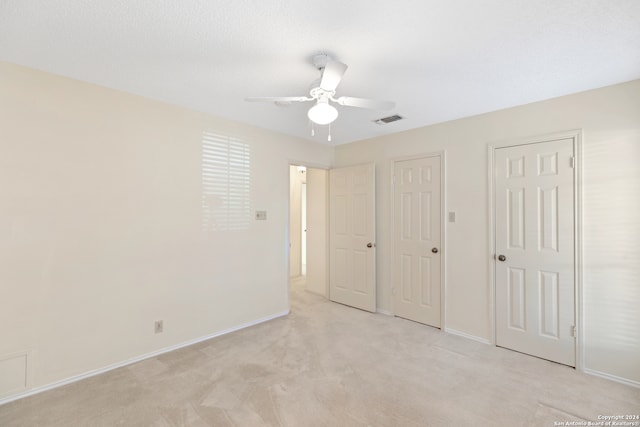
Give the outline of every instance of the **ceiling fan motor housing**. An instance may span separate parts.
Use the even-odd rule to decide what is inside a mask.
[[[332,61],[332,59],[328,54],[324,53],[319,53],[321,54],[314,55],[312,59],[313,64],[319,71],[323,70],[328,62]]]
[[[310,92],[310,96],[315,99],[322,100],[327,100],[332,98],[335,93],[334,91],[329,92],[317,86],[311,88]]]

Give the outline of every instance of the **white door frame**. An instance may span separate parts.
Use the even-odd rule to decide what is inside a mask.
[[[290,264],[290,248],[289,244],[290,240],[290,217],[291,213],[290,196],[287,196],[286,237],[286,269],[287,297],[287,309],[290,313],[291,305],[290,299],[291,291]],[[289,171],[291,166],[303,166],[308,168],[312,168],[326,170],[327,172],[332,168],[328,165],[306,161],[289,159],[287,166],[287,195],[290,191],[290,180]],[[329,263],[327,262],[325,275],[326,279],[325,280],[326,297],[328,300],[329,290]],[[328,183],[327,186],[326,202],[327,210],[327,223],[326,225],[328,234]],[[329,246],[327,243],[326,247],[326,258],[328,261],[329,253]],[[329,237],[327,233],[327,242]],[[328,179],[328,172],[327,174],[327,181]]]
[[[394,179],[396,166],[396,163],[408,160],[413,160],[431,157],[440,157],[440,173],[441,197],[440,199],[441,211],[440,237],[441,241],[440,247],[441,255],[440,259],[441,277],[440,308],[440,329],[446,332],[446,284],[447,280],[446,267],[446,255],[447,251],[446,232],[446,225],[447,223],[445,214],[447,210],[446,203],[446,151],[441,151],[431,152],[422,154],[392,158],[390,162],[390,209],[390,236],[392,244],[391,253],[391,259],[395,259],[397,249],[395,246],[395,211],[394,207],[395,193]],[[398,290],[393,288],[393,280],[395,272],[394,267],[394,262],[391,262],[390,268],[391,304],[391,315],[395,315],[395,292]]]
[[[564,139],[572,139],[574,148],[574,186],[573,190],[574,198],[574,257],[575,323],[576,355],[575,368],[580,371],[584,370],[583,346],[582,297],[582,155],[582,129],[572,130],[488,144],[488,193],[489,201],[488,205],[489,215],[489,247],[488,257],[489,267],[490,299],[491,344],[496,346],[496,308],[495,299],[496,293],[495,256],[495,196],[494,188],[495,184],[495,150],[501,148],[546,142]]]

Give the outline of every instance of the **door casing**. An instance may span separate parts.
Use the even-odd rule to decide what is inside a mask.
[[[495,193],[494,189],[495,183],[495,149],[500,148],[547,142],[563,139],[572,139],[574,146],[574,186],[573,190],[574,204],[574,267],[575,287],[574,291],[575,299],[574,304],[576,327],[575,335],[576,343],[576,353],[575,368],[580,371],[584,370],[583,357],[582,296],[582,199],[581,195],[582,189],[582,129],[573,130],[493,143],[488,144],[488,184],[489,246],[488,250],[490,297],[491,344],[496,346],[496,285],[495,262],[496,251],[495,236],[496,227],[495,218]]]
[[[290,166],[304,166],[308,168],[322,169],[327,171],[327,191],[325,195],[326,211],[326,218],[327,218],[325,226],[327,231],[325,241],[326,239],[325,259],[328,259],[329,253],[329,248],[328,241],[329,237],[328,230],[328,215],[329,211],[328,204],[328,172],[330,169],[330,165],[294,159],[289,159],[287,170],[287,180],[290,186]],[[287,276],[286,274],[287,291],[286,295],[288,311],[290,311],[291,307],[290,292],[291,294],[290,262],[290,248],[289,244],[291,232],[290,227],[290,218],[291,212],[290,199],[288,196],[287,199],[286,240],[286,244]],[[329,291],[329,271],[328,260],[325,268],[325,292],[324,297],[328,299]]]

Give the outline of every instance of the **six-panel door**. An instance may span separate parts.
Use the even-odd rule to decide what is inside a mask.
[[[573,334],[575,305],[574,284],[574,203],[573,139],[561,140],[495,149],[496,331],[497,345],[575,367],[575,341]]]
[[[373,164],[341,168],[330,170],[330,300],[372,312],[376,312],[375,247],[375,169]]]
[[[441,259],[442,255],[441,240],[441,174],[440,156],[394,162],[394,264],[393,269],[394,315],[436,327],[441,327]]]

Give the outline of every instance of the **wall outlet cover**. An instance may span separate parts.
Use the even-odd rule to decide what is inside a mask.
[[[154,326],[154,332],[155,334],[162,333],[163,331],[163,321],[161,320],[157,320],[159,321],[155,321]]]

